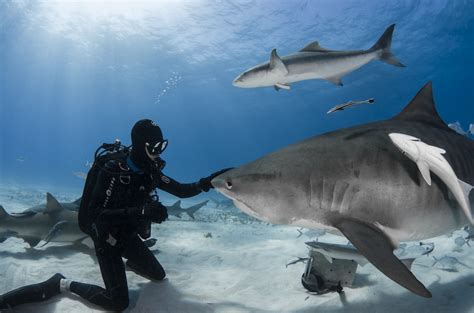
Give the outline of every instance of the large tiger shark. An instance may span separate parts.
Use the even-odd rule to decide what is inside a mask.
[[[422,88],[401,113],[387,120],[329,132],[289,146],[220,175],[211,181],[217,190],[234,201],[237,207],[255,217],[268,222],[314,228],[323,228],[343,235],[378,269],[398,284],[423,297],[432,297],[430,292],[393,253],[400,241],[415,241],[433,237],[456,230],[468,224],[468,219],[443,181],[433,174],[431,186],[425,183],[415,163],[400,152],[390,139],[389,133],[402,133],[415,136],[427,144],[446,150],[444,156],[452,167],[459,180],[474,186],[474,142],[450,129],[439,116],[434,105],[431,81]],[[470,205],[474,202],[473,191],[469,198]]]

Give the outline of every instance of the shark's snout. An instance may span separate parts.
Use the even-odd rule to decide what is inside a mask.
[[[243,81],[243,74],[240,74],[240,75],[236,77],[233,81],[233,86],[237,87],[241,87],[243,83],[244,79]]]
[[[222,175],[220,175],[212,180],[211,183],[217,190],[223,193],[228,190],[231,190],[233,185],[231,179]]]

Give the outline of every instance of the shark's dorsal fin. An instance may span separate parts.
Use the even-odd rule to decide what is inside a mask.
[[[273,72],[280,73],[283,75],[284,75],[288,74],[288,70],[285,65],[281,59],[278,55],[276,49],[273,49],[271,53],[270,61],[269,66],[269,70]]]
[[[302,49],[301,48],[300,52],[323,52],[332,51],[327,49],[326,49],[320,46],[319,42],[317,41],[315,41],[308,44]]]
[[[181,200],[177,200],[176,202],[171,205],[172,208],[181,209]]]
[[[47,214],[60,211],[64,209],[63,208],[61,205],[53,195],[48,192],[47,193],[46,209],[45,212]]]
[[[432,86],[432,82],[430,81],[425,84],[405,108],[397,115],[392,119],[398,120],[402,120],[419,121],[429,123],[441,128],[450,129],[446,124],[441,118],[438,113],[436,109],[433,97]]]

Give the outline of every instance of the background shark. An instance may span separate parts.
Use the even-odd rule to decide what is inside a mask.
[[[194,220],[195,218],[194,214],[201,208],[207,204],[209,200],[204,201],[185,209],[181,207],[181,200],[179,200],[170,206],[167,206],[167,210],[169,215],[172,215],[181,218],[182,214],[184,213]]]
[[[32,247],[37,246],[40,241],[44,240],[43,246],[50,242],[58,242],[76,244],[80,243],[88,236],[81,231],[78,226],[78,214],[81,198],[78,199],[73,202],[58,202],[56,198],[48,192],[46,196],[46,203],[31,207],[19,213],[7,213],[4,208],[0,205],[0,243],[11,237],[18,237],[23,239]],[[209,202],[207,201],[201,202],[188,208],[181,208],[181,201],[177,201],[172,205],[167,207],[169,214],[179,217],[184,213],[188,214],[194,220],[194,213]],[[152,246],[156,240],[150,238],[146,243]]]
[[[240,209],[253,216],[271,223],[286,224],[311,228],[323,228],[343,234],[370,262],[391,279],[420,296],[431,297],[431,293],[416,278],[394,255],[393,251],[400,241],[414,241],[437,236],[458,229],[468,223],[467,218],[444,184],[437,176],[433,176],[432,186],[428,186],[420,176],[416,164],[401,154],[391,142],[387,134],[395,132],[408,133],[421,139],[426,143],[446,150],[445,157],[451,165],[457,177],[470,185],[474,185],[474,142],[450,129],[439,116],[434,105],[431,82],[428,82],[418,93],[401,113],[391,119],[326,133],[289,146],[216,177],[212,182],[217,190],[233,200]],[[470,201],[472,205],[474,199],[471,193]]]
[[[392,36],[395,25],[395,23],[387,28],[383,34],[375,44],[370,48],[366,50],[346,51],[339,51],[326,49],[320,46],[318,42],[312,42],[296,53],[285,56],[280,58],[274,48],[271,53],[270,61],[264,63],[251,68],[239,75],[233,82],[234,87],[248,88],[274,86],[275,90],[284,89],[290,90],[290,84],[294,82],[311,79],[324,79],[336,85],[342,86],[342,77],[375,59],[379,60],[398,67],[404,67],[404,65],[398,61],[390,51]]]
[[[79,228],[77,218],[78,207],[80,203],[80,199],[70,203],[60,203],[48,192],[46,204],[44,204],[32,207],[20,213],[16,213],[8,214],[3,207],[0,206],[0,224],[1,236],[4,240],[8,237],[15,236],[24,239],[32,247],[36,246],[43,239],[46,245],[49,241],[60,242],[67,242],[72,243],[79,242],[88,237]]]

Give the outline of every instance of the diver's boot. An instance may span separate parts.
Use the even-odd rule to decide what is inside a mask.
[[[0,310],[9,309],[23,304],[30,303],[39,302],[47,300],[56,295],[60,293],[60,280],[65,278],[59,272],[47,280],[43,282],[22,287],[18,288],[0,296]]]
[[[57,273],[44,282],[39,285],[42,285],[43,287],[46,295],[53,296],[58,294],[61,293],[60,286],[61,279],[62,280],[66,278],[62,275],[63,274]]]

